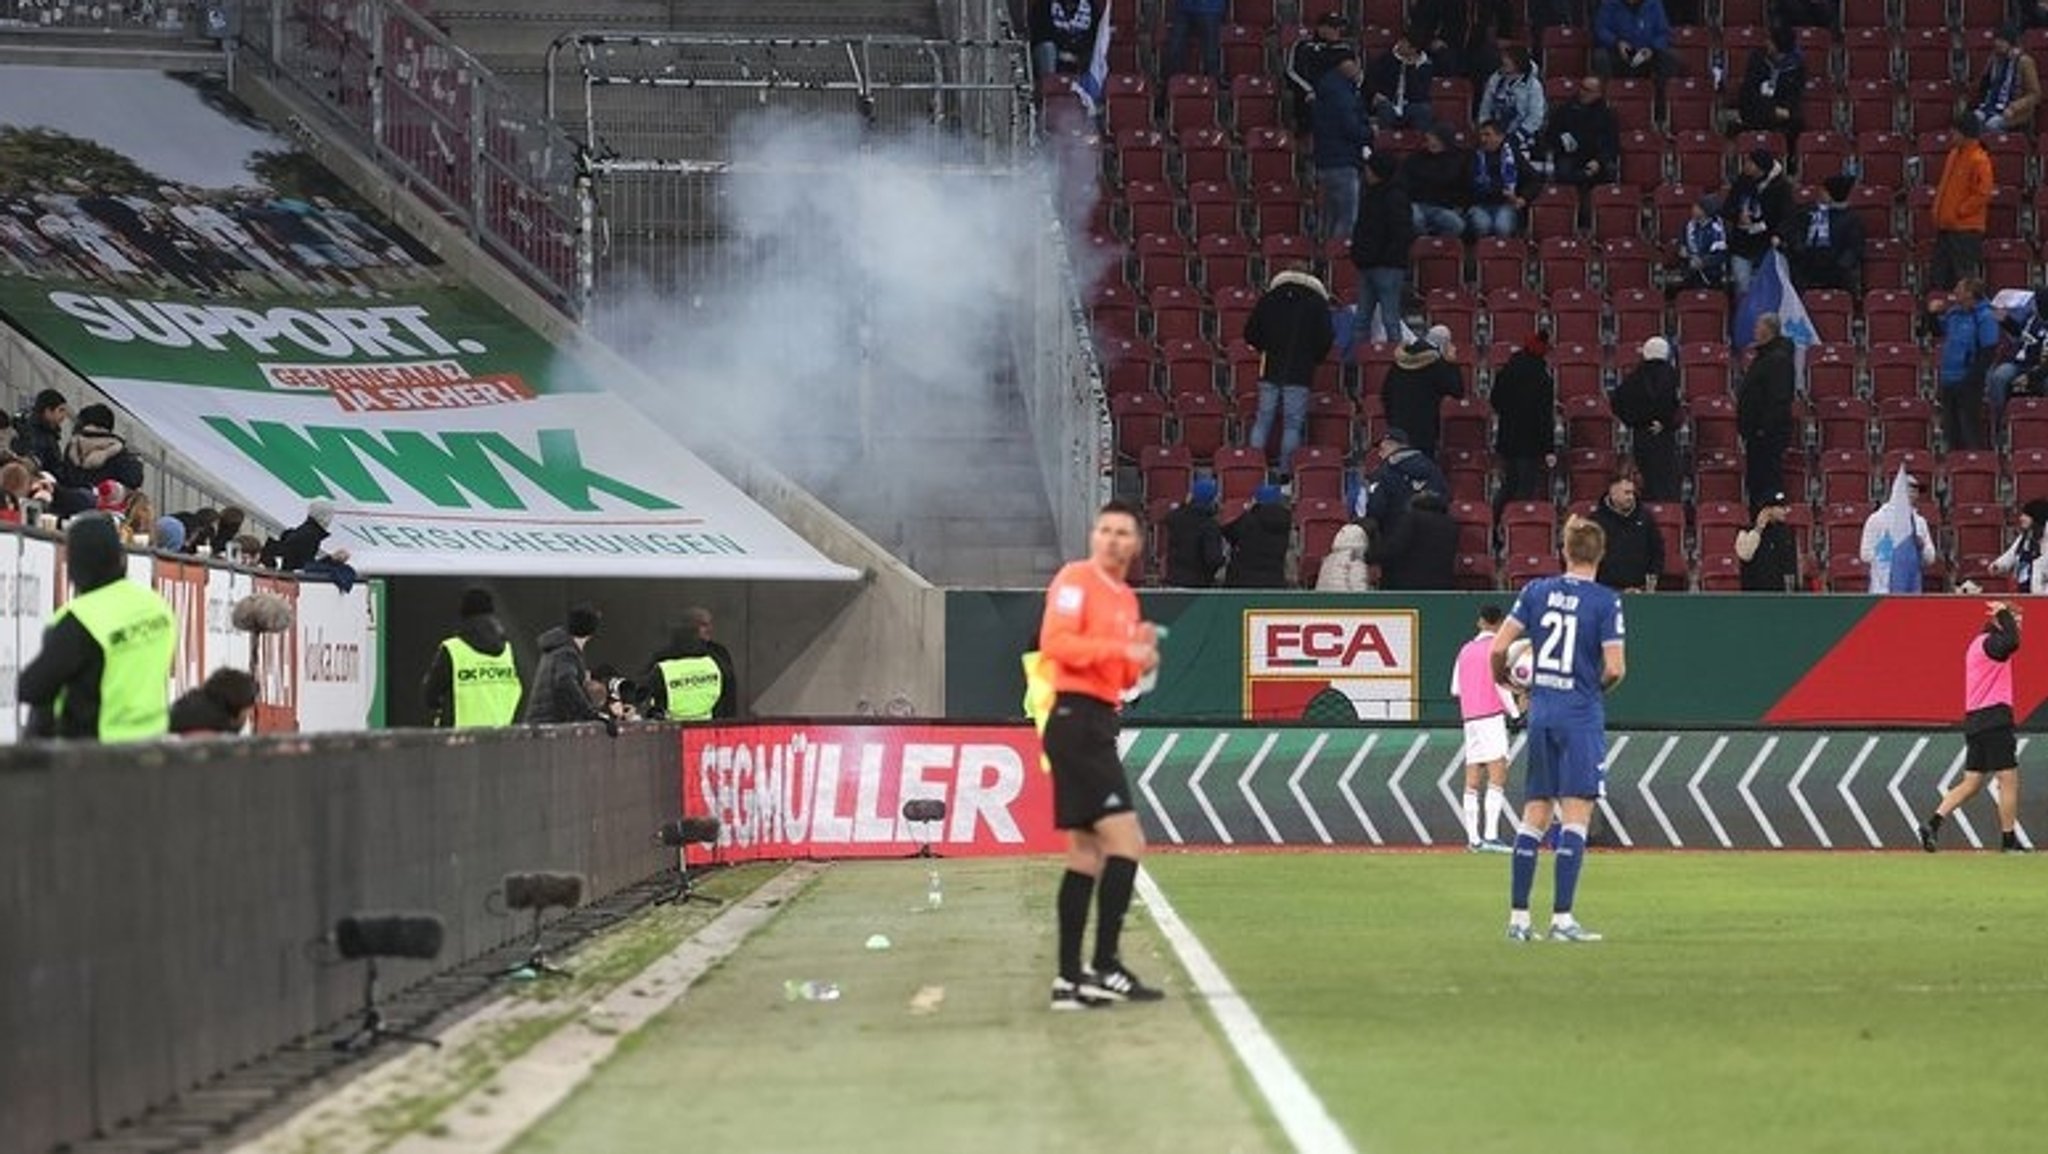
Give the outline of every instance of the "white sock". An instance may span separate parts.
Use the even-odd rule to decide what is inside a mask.
[[[1515,910],[1511,909],[1509,926],[1516,928],[1528,928],[1530,924],[1530,915],[1528,910]]]
[[[1468,845],[1477,845],[1481,840],[1479,831],[1480,809],[1480,801],[1478,791],[1468,788],[1463,793],[1461,813]]]
[[[1507,812],[1507,799],[1503,788],[1489,785],[1485,797],[1484,840],[1490,840],[1495,837]]]

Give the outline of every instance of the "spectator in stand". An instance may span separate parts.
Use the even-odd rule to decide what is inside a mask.
[[[1263,355],[1258,390],[1258,408],[1251,436],[1252,447],[1267,452],[1276,415],[1280,416],[1282,429],[1278,469],[1287,474],[1303,436],[1308,399],[1316,369],[1328,355],[1334,341],[1328,289],[1297,261],[1285,262],[1245,322],[1243,339]]]
[[[1293,533],[1293,513],[1278,486],[1266,484],[1256,491],[1253,505],[1222,529],[1231,549],[1225,572],[1225,585],[1232,588],[1282,589],[1287,587],[1286,563]]]
[[[1772,29],[1770,44],[1752,49],[1748,58],[1737,102],[1740,126],[1743,130],[1782,132],[1787,156],[1796,154],[1798,136],[1803,130],[1803,102],[1807,79],[1807,70],[1793,31],[1788,25]]]
[[[1372,63],[1367,85],[1367,96],[1371,112],[1381,128],[1388,130],[1411,129],[1427,131],[1436,123],[1431,98],[1435,66],[1428,54],[1417,47],[1410,36],[1404,35]]]
[[[1404,515],[1397,520],[1391,530],[1377,536],[1366,553],[1367,564],[1379,566],[1381,588],[1390,591],[1422,591],[1454,589],[1459,531],[1456,521],[1449,515],[1444,498],[1433,491],[1414,493]]]
[[[1498,124],[1510,143],[1525,156],[1531,152],[1542,133],[1547,109],[1541,80],[1526,48],[1519,45],[1507,45],[1501,50],[1501,67],[1487,79],[1481,94],[1477,115],[1481,122],[1492,121]]]
[[[1790,512],[1789,501],[1783,492],[1765,495],[1755,509],[1751,525],[1737,532],[1733,551],[1740,564],[1741,590],[1748,592],[1794,592],[1797,588],[1800,566],[1796,540],[1787,520]]]
[[[1509,0],[1416,0],[1412,7],[1413,22],[1419,32],[1418,40],[1425,45],[1443,74],[1479,79],[1491,74],[1498,66],[1499,42],[1514,38],[1514,16]]]
[[[37,394],[30,409],[13,423],[14,435],[11,448],[14,453],[34,461],[37,470],[54,474],[63,466],[62,430],[70,417],[68,403],[62,393],[52,389],[44,389]]]
[[[322,498],[308,502],[306,518],[302,523],[265,545],[262,550],[262,561],[288,572],[304,572],[323,562],[345,565],[349,557],[347,550],[322,551],[321,545],[328,536],[335,513],[333,503]]]
[[[1673,72],[1670,50],[1671,29],[1661,0],[1602,0],[1594,25],[1594,67],[1602,76],[1656,77],[1660,80]]]
[[[121,530],[124,542],[135,543],[150,538],[155,529],[158,519],[152,502],[145,493],[136,492],[131,494],[123,505],[120,517]]]
[[[1551,334],[1541,329],[1531,333],[1494,375],[1489,401],[1497,417],[1494,448],[1503,466],[1502,482],[1492,506],[1497,520],[1506,503],[1544,498],[1541,487],[1546,470],[1556,467],[1556,380],[1547,359]]]
[[[1779,317],[1774,313],[1763,313],[1754,324],[1751,362],[1745,369],[1737,391],[1737,423],[1745,454],[1745,490],[1752,501],[1783,490],[1783,456],[1791,442],[1796,375],[1793,341],[1783,335]]]
[[[1864,523],[1858,557],[1869,566],[1869,592],[1873,594],[1902,594],[1922,592],[1924,569],[1935,564],[1938,555],[1926,520],[1914,507],[1920,493],[1919,482],[1901,467],[1894,479],[1889,497]]]
[[[169,708],[169,732],[178,737],[229,736],[239,735],[252,721],[258,698],[258,684],[248,671],[223,666],[210,674],[202,685],[179,697]]]
[[[1973,277],[1960,278],[1946,303],[1937,298],[1929,303],[1929,312],[1942,314],[1938,398],[1946,447],[1950,452],[1991,447],[1984,434],[1983,411],[1989,373],[1996,362],[2000,338],[1999,327],[1984,293],[1982,283]]]
[[[1286,73],[1292,104],[1292,119],[1298,134],[1307,135],[1312,131],[1312,114],[1318,90],[1323,79],[1347,61],[1356,62],[1359,57],[1349,40],[1350,22],[1342,12],[1334,9],[1320,16],[1314,26],[1313,35],[1296,42],[1289,54]]]
[[[1317,592],[1367,592],[1370,586],[1369,567],[1366,559],[1368,540],[1364,527],[1351,521],[1340,527],[1333,537],[1331,551],[1322,561],[1314,587]]]
[[[2018,593],[2033,595],[2048,594],[2048,565],[2042,562],[2043,533],[2048,531],[2048,500],[2036,498],[2025,503],[2019,515],[2019,532],[2011,546],[2001,555],[1989,563],[1990,572],[2011,575]]]
[[[143,463],[114,432],[114,417],[110,406],[94,403],[81,409],[71,437],[66,443],[62,463],[55,471],[61,486],[77,488],[91,488],[108,479],[119,481],[131,491],[140,489],[143,483]]]
[[[1587,76],[1580,79],[1575,100],[1560,101],[1549,117],[1546,137],[1554,180],[1582,187],[1612,182],[1618,178],[1620,142],[1618,123],[1604,96],[1604,82],[1599,76]]]
[[[2028,29],[2048,27],[2048,0],[2021,0],[2017,5],[2021,24]]]
[[[30,498],[33,475],[29,465],[19,460],[9,460],[4,464],[0,464],[0,521],[20,525],[23,521],[23,506]]]
[[[1727,227],[1721,216],[1722,200],[1709,194],[1695,203],[1688,221],[1676,241],[1676,258],[1672,271],[1676,274],[1670,291],[1672,295],[1685,288],[1726,289],[1730,262]]]
[[[1188,41],[1191,31],[1198,42],[1199,58],[1198,63],[1201,74],[1213,78],[1222,78],[1221,29],[1228,5],[1226,0],[1171,0],[1167,45],[1162,65],[1162,85],[1186,66]]]
[[[1466,222],[1462,211],[1470,201],[1473,166],[1465,151],[1455,144],[1455,132],[1446,125],[1436,125],[1425,134],[1422,150],[1409,156],[1404,163],[1405,185],[1411,202],[1414,231],[1422,235],[1462,237]]]
[[[538,637],[540,656],[524,706],[522,721],[529,725],[550,725],[603,720],[619,711],[592,701],[590,674],[585,649],[600,627],[602,616],[590,603],[579,603],[569,609],[563,625],[548,630]]]
[[[1383,462],[1369,477],[1358,513],[1370,536],[1381,536],[1393,531],[1406,515],[1413,499],[1421,493],[1430,493],[1448,503],[1449,485],[1443,472],[1432,459],[1409,445],[1407,432],[1398,427],[1387,427],[1376,446]]]
[[[1991,56],[1979,81],[1971,111],[1987,130],[1997,132],[2031,132],[2042,95],[2041,83],[2036,63],[2022,46],[2024,30],[2017,26],[2006,26],[1994,36]]]
[[[1377,152],[1367,159],[1359,213],[1350,244],[1350,259],[1360,272],[1358,314],[1355,321],[1356,340],[1396,341],[1401,330],[1405,288],[1415,231],[1410,200],[1392,156]]]
[[[1848,201],[1856,180],[1848,174],[1837,174],[1824,181],[1827,200],[1809,207],[1791,227],[1787,239],[1789,271],[1797,288],[1802,291],[1818,288],[1860,293],[1867,233],[1861,220],[1851,211]]]
[[[2048,316],[2043,316],[2044,291],[2035,289],[2032,306],[2006,314],[1994,309],[2012,351],[2009,358],[1995,365],[1986,375],[1986,397],[1989,408],[1993,441],[2002,425],[2010,397],[2014,395],[2039,395],[2048,376],[2048,339]]]
[[[1058,73],[1074,74],[1083,72],[1092,53],[1098,15],[1106,6],[1092,0],[1033,0],[1029,15],[1035,65],[1039,79]]]
[[[1478,149],[1474,152],[1470,196],[1472,203],[1465,214],[1468,226],[1473,237],[1511,237],[1520,231],[1522,210],[1539,189],[1540,179],[1520,149],[1506,137],[1500,124],[1485,120],[1477,128]]]
[[[1640,362],[1626,374],[1609,398],[1616,419],[1630,431],[1633,458],[1642,478],[1641,496],[1650,502],[1680,501],[1682,494],[1678,464],[1677,431],[1679,420],[1679,381],[1667,339],[1653,336],[1642,344]]]
[[[1208,588],[1214,586],[1226,559],[1223,531],[1217,520],[1218,483],[1205,477],[1194,481],[1188,498],[1171,509],[1164,520],[1166,539],[1166,585],[1184,588]]]
[[[157,519],[154,532],[149,536],[149,543],[155,550],[168,554],[186,554],[191,551],[187,548],[186,532],[183,522],[172,516],[164,516]]]
[[[1604,497],[1591,513],[1591,517],[1606,533],[1606,549],[1596,578],[1600,583],[1624,592],[1654,591],[1664,562],[1664,544],[1658,526],[1638,501],[1635,480],[1626,474],[1617,474],[1611,481]]]
[[[1463,376],[1453,360],[1455,353],[1448,328],[1438,325],[1396,352],[1394,364],[1388,369],[1382,386],[1385,417],[1390,424],[1407,431],[1407,443],[1423,454],[1434,459],[1440,438],[1442,400],[1464,395]]]
[[[1768,149],[1757,149],[1743,157],[1740,172],[1722,208],[1728,224],[1728,240],[1733,288],[1737,294],[1745,293],[1755,270],[1793,216],[1793,193],[1783,165]]]
[[[1961,277],[1980,275],[1983,258],[1983,243],[1988,223],[1988,208],[1995,186],[1992,161],[1980,138],[1983,126],[1974,113],[1966,113],[1957,119],[1958,138],[1945,157],[1932,208],[1932,221],[1937,231],[1931,263],[1929,285],[1951,284]]]
[[[230,505],[222,508],[212,534],[213,549],[216,553],[225,555],[237,546],[238,540],[243,534],[247,513],[242,507]]]
[[[1313,160],[1321,202],[1322,239],[1326,241],[1351,236],[1358,212],[1360,169],[1372,136],[1359,86],[1363,73],[1355,59],[1343,61],[1320,81],[1312,109],[1313,131]]]

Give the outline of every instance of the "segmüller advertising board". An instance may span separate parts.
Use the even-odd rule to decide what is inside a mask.
[[[1039,769],[1039,741],[1029,726],[761,724],[686,728],[682,734],[682,802],[685,815],[717,817],[722,827],[715,852],[693,847],[692,860],[894,857],[915,853],[925,843],[946,856],[992,856],[1057,852],[1065,840],[1053,827],[1051,779]],[[901,816],[904,801],[933,798],[947,804],[945,820],[914,825]]]

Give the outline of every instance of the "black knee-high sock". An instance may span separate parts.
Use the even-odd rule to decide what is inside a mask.
[[[1118,856],[1110,856],[1105,859],[1098,895],[1098,920],[1094,966],[1100,972],[1117,965],[1120,954],[1120,932],[1133,895],[1138,863],[1135,859]]]
[[[1097,885],[1094,878],[1070,869],[1064,872],[1058,892],[1057,902],[1059,937],[1059,971],[1062,978],[1078,981],[1082,971],[1081,960],[1083,941],[1089,909]]]

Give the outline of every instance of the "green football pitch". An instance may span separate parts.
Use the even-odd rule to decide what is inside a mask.
[[[1504,941],[1506,858],[1458,854],[1258,853],[1156,855],[1147,866],[1182,917],[1362,1154],[1466,1154],[1548,1148],[1599,1152],[1914,1151],[2039,1148],[2033,1093],[2048,1068],[2040,1046],[2048,1021],[2048,923],[2041,917],[2043,872],[2032,858],[1955,854],[1594,854],[1581,890],[1580,916],[1609,940],[1588,946]],[[1137,912],[1126,953],[1134,967],[1173,990],[1168,1004],[1059,1015],[1045,1010],[1055,861],[943,862],[945,908],[923,911],[925,867],[913,862],[835,865],[676,1005],[636,1036],[513,1149],[531,1153],[667,1147],[772,1151],[1284,1151],[1286,1135],[1144,911]],[[837,1002],[785,1001],[788,979],[837,981]],[[890,950],[864,948],[873,933],[890,936]],[[1547,901],[1548,857],[1536,896]]]

